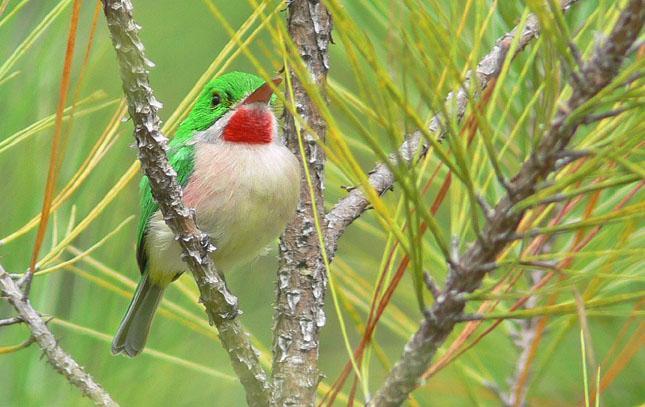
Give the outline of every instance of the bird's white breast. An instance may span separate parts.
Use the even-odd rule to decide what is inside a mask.
[[[231,143],[220,141],[215,143],[199,142],[195,147],[195,169],[184,191],[185,204],[196,209],[198,226],[210,235],[217,249],[212,257],[220,270],[228,270],[234,266],[254,257],[281,233],[289,220],[294,216],[299,197],[300,171],[297,159],[287,148],[276,143],[260,144]],[[151,221],[146,241],[151,276],[158,275],[158,280],[170,279],[179,272],[186,271],[186,266],[180,258],[181,250],[171,230],[166,226],[160,213],[156,213]]]

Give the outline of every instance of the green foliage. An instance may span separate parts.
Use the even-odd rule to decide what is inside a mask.
[[[328,153],[326,210],[346,194],[342,186],[366,187],[369,170],[397,151],[407,134],[420,128],[431,149],[416,165],[388,164],[397,181],[393,192],[368,194],[372,208],[350,226],[329,269],[328,321],[321,338],[322,393],[334,382],[362,334],[380,280],[388,287],[400,267],[406,272],[385,311],[362,365],[354,368],[360,376],[358,398],[375,391],[423,316],[418,310],[434,301],[422,283],[425,270],[441,285],[447,273],[445,257],[455,248],[462,251],[475,239],[485,220],[477,199],[479,195],[494,205],[506,192],[497,179],[514,175],[547,129],[554,112],[571,93],[571,74],[579,68],[569,43],[576,44],[584,59],[590,56],[596,39],[607,32],[625,1],[581,0],[568,13],[560,13],[556,1],[430,0],[389,1],[327,1],[334,18],[327,105],[319,89],[307,85],[329,126],[327,139],[319,144]],[[517,207],[530,209],[522,224],[523,238],[511,244],[498,260],[499,267],[470,298],[468,311],[482,313],[485,321],[467,338],[460,327],[448,340],[435,361],[450,360],[413,394],[418,405],[500,405],[489,383],[506,391],[520,355],[509,336],[522,327],[512,317],[544,323],[526,387],[530,405],[594,404],[598,396],[605,405],[636,405],[645,399],[641,367],[645,361],[638,351],[643,294],[643,208],[643,57],[632,54],[612,85],[572,114],[584,116],[619,109],[626,112],[581,127],[571,146],[590,155],[566,166]],[[59,163],[53,210],[31,297],[36,310],[55,318],[49,324],[64,346],[122,405],[242,404],[244,396],[213,328],[209,327],[190,276],[184,276],[168,292],[152,330],[147,351],[134,360],[110,356],[109,345],[138,277],[135,255],[139,171],[122,97],[118,69],[102,15],[87,66],[83,68],[83,52],[90,36],[93,6],[84,2],[71,84],[81,89],[64,114],[65,159]],[[11,273],[23,272],[29,265],[42,203],[71,8],[70,1],[10,1],[0,20],[0,172],[5,176],[0,188],[0,264]],[[150,76],[158,99],[164,102],[165,133],[172,136],[207,80],[234,69],[253,73],[267,80],[283,67],[307,82],[307,75],[285,31],[281,2],[159,2],[138,0],[134,8],[148,55],[157,65]],[[13,349],[28,337],[24,326],[0,327],[0,405],[89,404],[42,360],[37,346]],[[244,324],[251,331],[265,366],[270,364],[276,250],[227,277],[231,290],[240,297]],[[508,60],[486,100],[474,90],[463,121],[455,117],[456,106],[444,102],[503,34],[526,24],[529,12],[536,13],[544,32],[513,60]],[[440,144],[426,127],[435,113],[445,118],[446,140]],[[494,323],[502,321],[469,352],[460,353]],[[288,86],[276,96],[293,113]],[[517,300],[532,295],[533,308],[512,308]],[[0,318],[10,315],[9,307],[0,302]],[[338,401],[349,395],[351,379]],[[540,235],[549,237],[540,251]]]

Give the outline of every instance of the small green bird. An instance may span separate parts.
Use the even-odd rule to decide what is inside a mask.
[[[257,76],[239,72],[232,72],[214,79],[206,85],[188,116],[181,124],[174,138],[169,145],[169,159],[184,190],[184,202],[189,207],[195,208],[200,229],[208,233],[217,249],[211,256],[218,270],[228,270],[254,257],[280,234],[294,214],[299,199],[300,181],[300,167],[297,159],[283,144],[278,134],[278,123],[271,107],[275,97],[270,86]],[[112,344],[112,354],[124,353],[132,358],[143,350],[154,315],[166,287],[188,269],[181,257],[182,251],[172,232],[167,226],[152,195],[148,178],[142,180],[141,218],[138,227],[137,260],[141,275],[137,289]],[[274,78],[273,83],[277,86],[282,80]]]

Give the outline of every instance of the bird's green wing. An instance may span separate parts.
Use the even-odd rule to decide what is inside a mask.
[[[147,254],[145,248],[145,243],[148,227],[151,219],[159,207],[153,196],[148,178],[144,176],[141,181],[140,187],[142,195],[141,200],[141,215],[138,226],[137,237],[137,261],[141,274],[145,271],[147,260]],[[170,142],[168,155],[170,163],[177,173],[178,181],[182,187],[185,187],[194,169],[194,145],[184,139],[175,138]]]

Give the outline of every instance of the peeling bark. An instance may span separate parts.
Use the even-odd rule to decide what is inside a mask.
[[[28,326],[35,341],[43,351],[44,355],[55,370],[66,378],[71,384],[79,389],[83,395],[91,399],[98,406],[114,406],[118,405],[105,390],[69,354],[64,351],[41,317],[31,305],[28,299],[6,271],[0,265],[0,293],[18,313],[20,321]]]
[[[516,27],[510,32],[505,34],[497,40],[492,50],[479,61],[475,74],[476,78],[472,81],[472,72],[468,73],[463,86],[456,93],[452,92],[446,97],[445,105],[448,111],[452,111],[456,108],[455,115],[459,123],[462,119],[468,106],[470,93],[477,94],[486,89],[490,82],[499,76],[511,44],[515,37],[519,34],[518,45],[512,57],[517,56],[534,39],[539,35],[539,29],[538,18],[534,15],[530,15],[522,32],[518,32],[520,27]],[[338,241],[348,226],[361,215],[369,206],[369,200],[361,188],[354,188],[331,209],[326,216],[328,226],[326,232],[326,241],[331,257],[335,251]],[[424,142],[422,131],[415,131],[407,137],[397,153],[391,154],[388,159],[389,163],[379,163],[369,173],[369,183],[380,196],[393,187],[395,179],[390,167],[395,165],[400,157],[409,162],[423,158],[428,150],[429,145]],[[445,128],[441,126],[442,119],[440,115],[435,115],[431,121],[428,130],[440,140],[445,136]],[[560,3],[565,11],[579,0],[564,0]]]
[[[128,101],[129,113],[134,123],[136,143],[142,167],[150,182],[152,191],[167,224],[174,233],[183,250],[183,259],[188,264],[200,290],[200,301],[205,307],[211,323],[217,326],[221,343],[229,355],[232,365],[246,392],[247,403],[253,406],[268,406],[270,387],[267,375],[260,365],[257,352],[250,343],[249,336],[237,319],[239,314],[237,298],[229,291],[222,276],[216,270],[209,254],[216,249],[210,242],[210,238],[196,227],[194,211],[183,204],[181,188],[177,181],[176,173],[169,163],[166,155],[167,140],[160,130],[160,120],[156,111],[162,106],[155,98],[149,83],[148,70],[153,64],[145,58],[143,45],[138,36],[139,27],[132,17],[132,3],[128,0],[103,0],[105,15],[119,63],[124,92]]]
[[[645,0],[631,0],[621,14],[609,37],[596,48],[593,55],[584,65],[580,74],[580,81],[572,81],[573,94],[558,111],[548,130],[534,151],[508,185],[508,192],[496,205],[480,236],[460,258],[449,260],[449,274],[445,288],[426,316],[419,329],[406,345],[402,356],[390,372],[384,385],[370,402],[371,406],[399,406],[417,386],[420,377],[429,365],[435,353],[452,331],[466,305],[463,294],[472,292],[479,287],[485,275],[496,267],[491,267],[500,252],[506,247],[525,211],[515,209],[514,205],[535,193],[538,183],[555,170],[558,155],[565,150],[579,126],[585,122],[585,117],[572,117],[571,113],[588,101],[605,87],[616,77],[628,51],[638,37],[645,19]]]
[[[280,241],[280,263],[278,272],[276,308],[274,319],[272,405],[313,405],[315,401],[315,392],[321,377],[318,367],[319,341],[319,330],[326,322],[323,308],[326,285],[325,269],[314,219],[315,215],[324,224],[324,154],[313,135],[303,131],[305,158],[301,157],[295,121],[285,110],[285,123],[284,134],[288,146],[300,160],[302,165],[308,167],[314,190],[313,199],[303,171],[300,201],[295,219],[289,224]],[[288,6],[288,30],[315,85],[324,88],[329,67],[327,51],[331,33],[331,16],[321,1],[313,0],[294,0]],[[296,111],[301,115],[318,137],[323,141],[326,133],[326,125],[297,76],[292,74]]]

